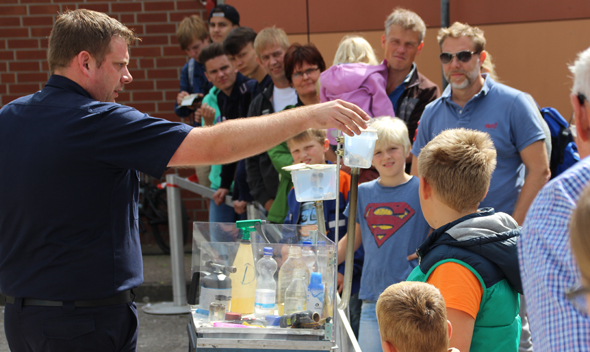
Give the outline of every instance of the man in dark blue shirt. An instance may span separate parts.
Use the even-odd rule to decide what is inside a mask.
[[[139,171],[160,178],[167,167],[232,162],[263,151],[308,128],[340,128],[349,134],[360,133],[359,125],[364,128],[369,117],[356,106],[343,102],[328,103],[277,114],[274,119],[250,118],[246,121],[231,121],[209,128],[196,128],[151,117],[132,108],[114,103],[124,86],[132,81],[128,68],[129,59],[128,48],[137,39],[134,33],[116,20],[102,13],[80,9],[59,15],[49,38],[48,62],[52,76],[41,91],[6,104],[0,111],[0,211],[0,291],[8,297],[5,312],[5,330],[11,351],[108,351],[136,351],[137,315],[131,289],[142,283],[142,263],[138,232]]]

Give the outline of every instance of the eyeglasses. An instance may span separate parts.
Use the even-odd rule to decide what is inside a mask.
[[[450,53],[444,52],[439,55],[440,60],[443,64],[447,64],[451,62],[453,58],[454,57],[455,57],[460,61],[465,63],[469,62],[472,58],[473,55],[478,54],[480,53],[478,52],[465,51],[461,51],[454,54]]]
[[[579,312],[585,315],[589,314],[588,313],[588,304],[586,298],[586,294],[590,294],[590,287],[585,286],[580,283],[576,283],[575,285],[570,288],[566,291],[566,297]]]
[[[308,76],[308,77],[313,73],[318,70],[319,70],[319,67],[314,67],[316,68],[310,68],[304,71],[302,71],[294,72],[292,75],[292,79],[298,79],[302,78],[304,74]]]
[[[582,93],[578,93],[577,96],[578,100],[580,104],[580,105],[584,105],[584,101],[588,100],[587,99],[586,96]]]

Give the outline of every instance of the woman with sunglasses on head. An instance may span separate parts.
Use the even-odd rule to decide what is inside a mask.
[[[572,250],[581,273],[581,281],[572,288],[568,290],[567,297],[578,310],[584,314],[590,314],[588,302],[590,298],[590,236],[588,236],[588,230],[590,227],[590,187],[587,187],[583,192],[578,201],[577,206],[572,215],[570,226],[570,237]]]

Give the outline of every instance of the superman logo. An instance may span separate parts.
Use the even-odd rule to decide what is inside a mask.
[[[415,212],[406,202],[390,202],[388,203],[370,203],[365,210],[365,217],[367,224],[375,239],[377,246],[379,247],[407,222],[411,219]]]

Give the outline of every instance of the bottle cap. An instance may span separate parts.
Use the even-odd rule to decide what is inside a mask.
[[[228,321],[241,320],[241,315],[242,314],[233,312],[229,312],[225,314],[225,320]]]
[[[264,255],[268,255],[272,256],[273,254],[273,248],[271,247],[264,247],[264,251],[263,249]]]
[[[308,240],[304,241],[302,243],[304,247],[308,247],[312,246],[312,242]]]
[[[267,321],[270,326],[279,326],[280,316],[276,315],[269,315],[265,316],[265,318],[266,322]]]
[[[322,277],[321,273],[317,272],[312,272],[311,274],[310,281],[310,285],[315,284],[313,285],[321,284],[322,282]]]

